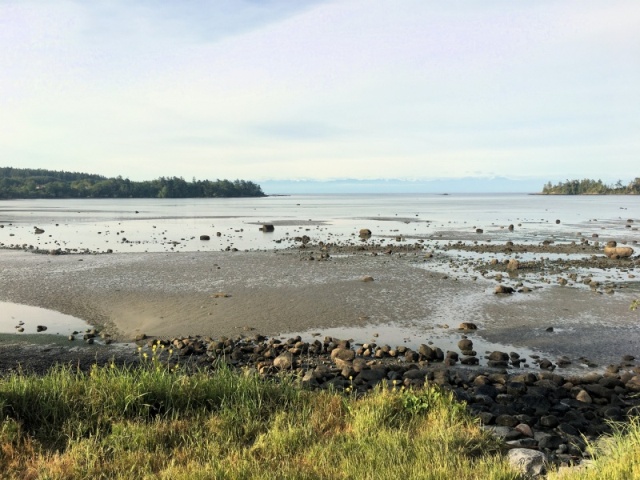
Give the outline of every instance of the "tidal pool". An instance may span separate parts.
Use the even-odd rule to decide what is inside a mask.
[[[5,334],[15,333],[17,335],[39,333],[53,335],[70,335],[75,331],[82,332],[91,327],[88,323],[81,319],[55,311],[38,307],[6,302],[0,302],[0,333]],[[43,326],[47,329],[38,333],[38,326]]]

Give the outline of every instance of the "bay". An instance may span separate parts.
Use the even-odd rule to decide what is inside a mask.
[[[519,194],[359,194],[355,195],[301,195],[222,199],[113,199],[7,200],[0,203],[0,246],[14,248],[88,250],[98,252],[120,252],[207,251],[234,248],[241,250],[262,250],[292,246],[295,236],[308,235],[313,242],[356,241],[359,228],[369,228],[377,238],[394,239],[401,235],[401,241],[413,242],[417,239],[476,240],[539,242],[548,237],[561,241],[574,240],[579,234],[621,241],[636,238],[640,196],[550,196]],[[265,223],[275,224],[274,233],[263,233],[259,227]],[[484,238],[475,234],[478,228],[483,230]],[[200,235],[209,235],[210,241],[200,240]],[[35,226],[45,231],[38,235]],[[506,228],[514,224],[513,233]]]

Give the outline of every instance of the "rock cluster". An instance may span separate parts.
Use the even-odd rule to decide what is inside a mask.
[[[162,345],[161,351],[196,360],[199,365],[216,365],[223,362],[233,367],[249,368],[268,378],[284,371],[297,376],[303,386],[315,389],[333,389],[361,395],[381,384],[390,388],[420,388],[430,383],[453,392],[457,399],[466,403],[469,410],[480,419],[485,427],[504,440],[506,449],[523,448],[544,452],[549,461],[558,464],[577,464],[587,455],[585,439],[593,439],[610,431],[610,421],[622,421],[640,412],[640,367],[635,365],[633,357],[625,357],[620,365],[608,367],[606,373],[591,373],[585,376],[561,376],[551,371],[555,366],[547,360],[539,361],[539,367],[545,371],[508,371],[507,367],[519,366],[521,361],[517,353],[493,352],[487,356],[488,367],[466,367],[455,364],[475,365],[479,363],[471,340],[464,338],[458,344],[462,357],[456,352],[443,352],[439,347],[422,345],[417,349],[372,344],[352,345],[350,341],[327,337],[306,343],[299,337],[282,340],[257,335],[251,338],[243,337],[214,339],[201,337],[182,337],[169,340],[147,339],[147,346]]]

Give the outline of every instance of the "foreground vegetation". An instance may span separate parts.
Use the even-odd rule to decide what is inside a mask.
[[[94,174],[36,169],[23,169],[6,167],[0,169],[0,199],[25,198],[199,198],[222,197],[257,197],[264,196],[260,186],[250,181],[238,180],[193,180],[189,182],[177,177],[161,177],[155,180],[136,182],[123,177],[109,178]]]
[[[267,381],[252,373],[237,373],[226,368],[188,373],[153,360],[140,367],[94,366],[88,374],[60,366],[44,376],[14,374],[0,380],[0,470],[2,478],[46,478],[50,479],[103,478],[155,478],[180,479],[241,478],[324,478],[519,479],[500,454],[497,441],[483,432],[477,422],[449,395],[433,387],[418,391],[379,390],[362,398],[325,391],[302,390],[290,376]],[[583,477],[584,473],[559,478],[638,478],[640,459],[640,427],[634,422],[631,433],[619,434],[614,456],[608,456],[601,465],[591,470],[593,477]]]
[[[578,180],[567,180],[554,185],[550,181],[545,185],[542,192],[544,194],[577,195],[598,195],[621,194],[625,195],[636,194],[640,194],[640,177],[637,177],[627,185],[623,185],[621,179],[614,185],[606,185],[600,180],[592,180],[588,179]]]

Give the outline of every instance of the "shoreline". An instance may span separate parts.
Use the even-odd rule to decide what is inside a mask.
[[[340,338],[340,329],[399,333],[389,340],[412,345],[432,341],[448,350],[460,339],[455,326],[467,320],[480,326],[474,337],[494,349],[504,344],[509,349],[543,352],[554,362],[565,355],[575,368],[603,367],[625,355],[640,356],[636,343],[639,333],[637,316],[627,310],[639,287],[622,281],[610,288],[607,283],[591,289],[577,281],[565,287],[532,279],[542,273],[556,280],[548,262],[534,262],[515,275],[499,272],[500,263],[491,267],[499,273],[489,275],[482,273],[488,264],[485,251],[472,266],[468,259],[455,260],[450,251],[457,246],[444,246],[433,254],[416,247],[341,247],[307,245],[303,248],[272,251],[37,255],[15,250],[0,250],[3,268],[0,284],[0,300],[52,309],[102,327],[117,340],[130,340],[142,333],[159,337],[184,335],[231,336],[251,331],[270,336],[302,334],[328,330]],[[494,295],[495,284],[531,285],[526,294]],[[537,254],[557,248],[559,252],[581,251],[585,246],[560,244],[538,247]],[[605,261],[628,272],[634,261]],[[604,260],[597,257],[592,264],[602,269]],[[363,275],[374,277],[374,282],[362,282]],[[487,252],[495,251],[497,245],[486,245]],[[362,343],[372,338],[353,338]]]

